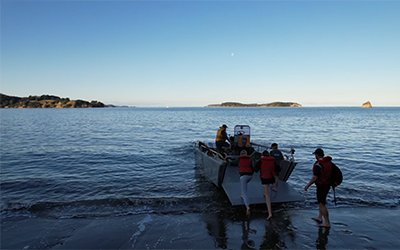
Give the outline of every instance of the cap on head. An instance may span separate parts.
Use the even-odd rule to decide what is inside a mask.
[[[318,148],[312,153],[320,156],[324,156],[324,152],[321,148]]]
[[[227,128],[228,128],[226,124],[223,124],[222,127]]]
[[[278,147],[278,144],[276,143],[272,143],[270,148],[273,149],[271,148]]]

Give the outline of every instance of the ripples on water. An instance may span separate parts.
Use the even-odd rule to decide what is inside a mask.
[[[268,145],[272,142],[278,142],[281,148],[295,148],[298,164],[289,181],[292,186],[306,197],[306,203],[280,205],[294,207],[315,206],[315,193],[313,189],[306,193],[302,190],[311,177],[314,159],[311,153],[317,147],[322,147],[342,169],[345,182],[337,189],[338,206],[398,206],[400,201],[399,195],[400,135],[400,108],[394,108],[220,108],[109,108],[103,109],[1,109],[1,208],[3,216],[42,214],[58,217],[101,216],[149,212],[180,213],[202,211],[218,211],[223,207],[230,210],[229,202],[223,193],[206,180],[195,165],[193,146],[198,139],[213,143],[217,128],[224,123],[229,124],[228,133],[232,133],[235,124],[249,124],[252,130],[252,141]]]

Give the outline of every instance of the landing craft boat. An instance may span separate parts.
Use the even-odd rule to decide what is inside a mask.
[[[269,149],[269,146],[259,144],[251,142],[250,137],[250,126],[246,125],[236,125],[234,128],[234,136],[230,137],[231,142],[230,153],[228,154],[217,150],[213,145],[198,141],[195,145],[195,157],[196,165],[201,168],[205,177],[212,182],[215,186],[224,190],[232,205],[240,205],[244,204],[241,198],[240,179],[238,163],[239,152],[246,143],[242,143],[244,139],[251,143],[247,149],[251,158],[253,165],[261,159],[262,151]],[[278,191],[276,192],[271,190],[271,203],[278,203],[298,201],[304,200],[302,196],[290,186],[287,182],[297,163],[294,159],[294,149],[286,150],[280,149],[284,154],[284,164],[278,177],[279,181]],[[250,204],[260,204],[265,203],[263,191],[263,187],[260,180],[260,172],[253,174],[253,178],[248,184],[248,192]]]

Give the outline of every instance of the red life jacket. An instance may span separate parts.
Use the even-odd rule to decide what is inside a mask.
[[[238,167],[239,165],[239,173],[253,173],[252,167],[252,162],[250,157],[246,155],[242,155],[244,156],[239,156],[240,161],[239,162]]]
[[[332,158],[329,156],[327,156],[322,159],[318,160],[314,163],[313,172],[315,171],[315,167],[319,162],[322,166],[322,171],[320,176],[317,180],[316,183],[325,184],[330,184],[330,180],[332,169],[332,161],[331,163]]]
[[[275,161],[274,157],[269,156],[267,157],[262,157],[261,160],[261,171],[260,169],[261,178],[266,178],[264,179],[272,178],[276,175],[275,172]]]

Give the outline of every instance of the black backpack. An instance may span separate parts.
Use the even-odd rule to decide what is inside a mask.
[[[335,205],[337,205],[336,200],[336,196],[335,187],[339,186],[342,182],[343,180],[343,176],[341,171],[332,161],[332,169],[330,183],[330,187],[331,185],[334,192],[334,201]]]
[[[330,187],[331,185],[333,189],[341,184],[343,180],[343,176],[341,171],[332,161],[332,169],[330,181]]]

